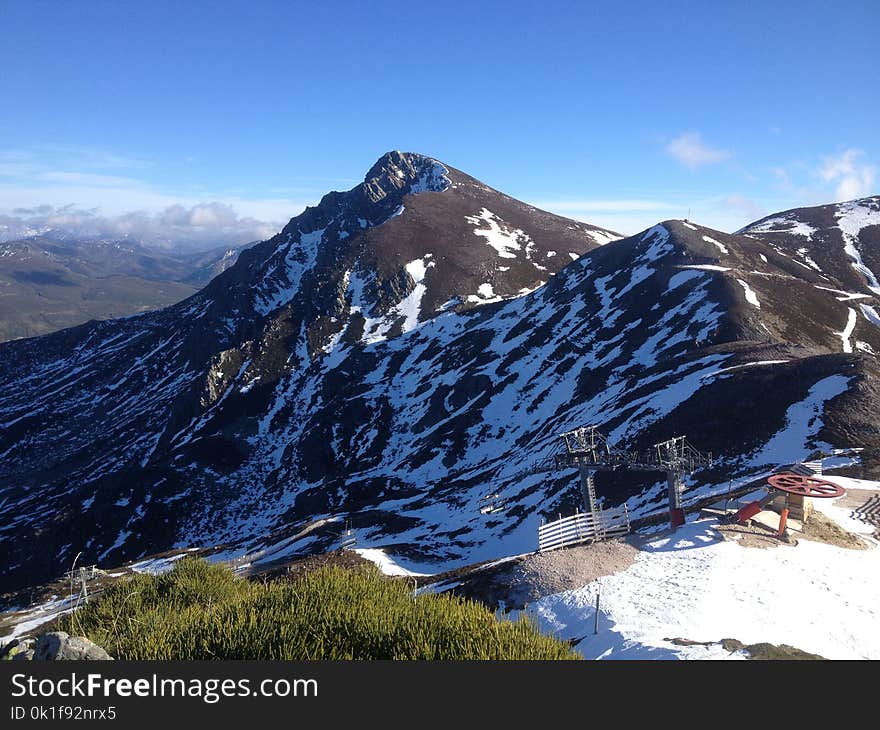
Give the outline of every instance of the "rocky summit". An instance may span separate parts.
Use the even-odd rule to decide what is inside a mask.
[[[166,309],[0,345],[0,495],[0,587],[7,590],[59,575],[80,551],[84,562],[108,565],[178,546],[213,546],[281,555],[326,551],[340,539],[334,526],[349,520],[363,545],[385,547],[410,559],[448,567],[534,549],[539,517],[573,509],[578,500],[573,471],[543,472],[528,468],[559,450],[559,432],[594,423],[615,443],[639,449],[680,433],[717,458],[712,466],[687,478],[686,502],[809,456],[854,449],[866,475],[879,477],[880,341],[880,206],[877,198],[778,214],[731,235],[687,221],[666,221],[629,238],[523,204],[430,157],[393,151],[379,159],[358,187],[330,194],[292,220],[278,235],[241,252],[237,262],[193,296]],[[663,476],[612,474],[597,481],[606,505],[627,502],[633,516],[665,510]],[[505,509],[483,515],[480,499],[489,492],[503,494]]]

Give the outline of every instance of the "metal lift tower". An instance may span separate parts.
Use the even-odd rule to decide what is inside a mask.
[[[651,472],[665,472],[667,477],[670,524],[674,528],[684,523],[684,511],[682,507],[683,477],[702,467],[709,466],[712,462],[711,454],[703,454],[693,447],[684,436],[678,436],[657,444],[645,452],[626,451],[611,447],[607,439],[595,425],[589,425],[561,434],[566,450],[555,456],[555,469],[561,469],[575,467],[579,468],[581,489],[585,509],[592,514],[599,512],[593,475],[598,471],[614,471],[621,470]]]

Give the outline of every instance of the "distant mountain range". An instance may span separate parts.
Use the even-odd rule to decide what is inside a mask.
[[[110,565],[182,544],[307,554],[333,547],[336,532],[305,527],[350,520],[363,544],[444,568],[534,549],[538,518],[573,510],[579,499],[573,472],[533,473],[527,468],[559,450],[559,432],[594,423],[615,443],[639,449],[680,433],[717,457],[714,465],[688,478],[686,502],[815,454],[855,449],[865,475],[880,476],[880,298],[874,273],[880,272],[880,197],[787,212],[757,222],[734,235],[671,219],[630,238],[534,209],[430,157],[393,151],[379,159],[358,187],[330,194],[292,220],[278,235],[241,252],[236,262],[191,297],[162,310],[0,345],[0,491],[0,587],[16,587],[57,575],[82,550],[84,561]],[[632,516],[666,510],[664,479],[611,473],[597,481],[607,505],[628,501]],[[486,516],[478,510],[487,492],[502,493],[506,509]]]
[[[87,322],[136,314],[173,304],[189,296],[235,262],[239,252],[249,245],[217,248],[209,251],[181,254],[153,249],[131,241],[71,237],[55,232],[0,243],[0,341],[36,336]]]

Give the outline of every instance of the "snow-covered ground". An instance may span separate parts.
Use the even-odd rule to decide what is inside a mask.
[[[880,635],[875,628],[880,617],[880,545],[866,536],[869,549],[853,550],[801,539],[796,546],[782,544],[769,548],[742,547],[734,541],[724,541],[715,530],[716,518],[695,518],[673,533],[663,532],[649,541],[630,568],[579,588],[544,597],[527,608],[544,629],[566,639],[579,639],[576,649],[586,658],[649,659],[743,658],[742,653],[729,653],[716,643],[709,646],[677,646],[668,639],[683,638],[706,643],[732,637],[746,644],[764,642],[789,645],[832,659],[880,659]],[[867,536],[874,530],[849,511],[833,504],[834,500],[815,500],[819,510],[851,531]],[[880,483],[832,477],[852,488],[880,489]],[[599,632],[594,634],[596,593],[600,598]]]
[[[851,265],[866,279],[868,288],[876,294],[880,296],[880,284],[875,273],[866,265],[861,255],[860,242],[861,229],[868,226],[880,224],[880,212],[857,201],[852,201],[840,205],[836,214],[838,225],[844,239],[844,250],[847,256],[852,259]]]
[[[0,614],[0,623],[4,625],[0,630],[0,646],[16,637],[33,633],[36,629],[60,616],[72,612],[80,603],[79,588],[78,584],[65,596],[53,596],[42,603],[33,605],[25,609],[9,609]],[[127,570],[103,573],[108,577],[116,578],[135,573],[142,573],[157,575],[170,571],[174,566],[175,562],[192,552],[196,552],[200,548],[188,548],[182,552],[168,556],[147,559],[130,564]]]
[[[184,557],[189,553],[198,551],[200,548],[189,548],[182,552],[168,556],[143,560],[132,564],[129,567],[132,572],[141,573],[152,575],[161,575],[173,569],[176,561]]]
[[[862,535],[869,548],[862,550],[848,549],[802,539],[795,546],[783,544],[768,548],[744,547],[719,535],[716,518],[693,518],[675,532],[653,527],[634,564],[622,572],[601,578],[579,588],[543,597],[526,608],[544,630],[562,638],[577,640],[576,648],[586,659],[743,659],[744,652],[729,653],[717,642],[728,637],[746,644],[764,642],[789,645],[832,659],[880,659],[880,636],[875,627],[880,614],[880,544],[871,537],[875,529],[850,509],[836,505],[837,500],[814,500],[815,507],[848,531]],[[72,609],[71,598],[55,598],[18,614],[0,642],[31,632],[45,622]],[[361,548],[354,551],[390,576],[422,576],[431,574],[408,568],[379,548]],[[184,553],[139,562],[128,566],[134,572],[160,573],[171,568]],[[846,488],[880,492],[880,482],[828,475],[824,477]],[[675,637],[709,644],[688,646],[671,643]],[[598,630],[595,634],[597,592],[600,604]],[[453,582],[438,590],[455,587]]]
[[[50,599],[38,605],[33,606],[15,616],[3,630],[3,633],[0,637],[0,646],[17,637],[29,634],[35,629],[44,624],[72,611],[78,603],[79,595],[71,595],[62,597],[54,596]]]
[[[755,307],[760,309],[761,306],[756,294],[754,291],[745,280],[737,278],[737,282],[742,286],[747,302]]]
[[[394,576],[421,576],[430,575],[430,573],[422,573],[407,569],[393,559],[381,549],[369,548],[361,548],[353,550],[365,559],[375,563],[385,575]]]
[[[750,233],[763,233],[782,232],[790,234],[802,236],[810,240],[817,231],[815,228],[804,222],[785,216],[776,216],[749,227]]]

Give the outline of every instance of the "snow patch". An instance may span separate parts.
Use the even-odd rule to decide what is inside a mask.
[[[815,288],[841,295],[841,296],[836,297],[837,301],[848,301],[867,298],[872,298],[872,295],[859,293],[848,292],[818,285],[814,285]]]
[[[79,595],[73,597],[69,596],[61,598],[54,597],[48,601],[33,607],[15,618],[12,624],[12,631],[7,635],[0,637],[0,646],[19,636],[31,634],[35,629],[75,609],[79,601]]]
[[[601,246],[613,241],[621,239],[621,236],[619,236],[607,231],[597,230],[591,230],[587,233],[597,245]]]
[[[737,282],[743,287],[747,302],[760,309],[761,306],[756,294],[751,288],[747,282],[742,279],[736,278]]]
[[[688,281],[702,276],[701,272],[692,270],[690,271],[679,271],[670,278],[667,287],[667,292],[672,291]]]
[[[289,236],[287,251],[284,257],[282,270],[278,276],[278,263],[269,271],[255,292],[253,308],[263,316],[289,302],[299,290],[299,286],[304,274],[313,267],[317,257],[317,251],[325,230],[323,228],[307,233],[301,233],[297,239]]]
[[[880,315],[874,307],[866,304],[858,304],[864,316],[874,325],[880,327]]]
[[[730,271],[730,267],[725,267],[716,265],[704,264],[697,265],[681,265],[676,268],[683,269],[691,269],[700,270],[721,272]]]
[[[424,192],[442,192],[448,189],[451,185],[451,181],[448,176],[449,171],[444,165],[435,160],[431,160],[431,164],[422,171],[418,180],[410,187],[410,194],[416,194]]]
[[[166,557],[149,559],[132,564],[130,568],[133,572],[154,575],[160,575],[169,571],[174,567],[174,563],[187,555],[185,552]]]
[[[741,369],[759,366],[764,366],[787,363],[790,360],[786,360],[771,360],[755,361],[731,366],[717,370],[702,377],[706,378],[718,375],[724,373]]]
[[[726,255],[729,254],[729,251],[725,245],[718,241],[706,235],[703,235],[702,238],[704,241],[712,244],[716,246],[721,252],[721,253]]]
[[[818,230],[804,222],[787,216],[778,216],[766,220],[748,228],[749,233],[784,233],[796,235],[811,239],[813,234]]]
[[[427,288],[423,282],[428,268],[435,266],[435,262],[431,260],[432,254],[427,254],[422,258],[407,262],[404,268],[412,279],[415,285],[411,292],[384,316],[375,318],[368,317],[364,312],[366,305],[364,299],[364,287],[366,283],[360,275],[355,274],[350,277],[348,289],[351,293],[351,302],[350,309],[352,313],[359,312],[365,317],[364,332],[360,341],[366,344],[372,344],[385,340],[389,329],[403,316],[402,333],[410,332],[418,327],[422,300]],[[337,339],[342,334],[337,332]]]
[[[482,208],[479,214],[475,216],[465,216],[467,221],[477,227],[474,231],[475,235],[485,238],[487,243],[496,251],[501,258],[517,258],[517,251],[527,250],[529,245],[534,246],[533,240],[522,230],[509,228],[505,222],[486,208]]]
[[[501,296],[495,294],[492,284],[488,283],[483,283],[478,286],[477,295],[470,295],[467,297],[467,301],[473,303],[487,303],[496,302],[502,300]]]
[[[803,247],[797,250],[797,252],[811,268],[821,273],[822,271],[818,264],[809,256],[809,251],[807,248]]]
[[[372,562],[377,565],[383,574],[391,576],[410,576],[417,577],[431,575],[430,573],[422,573],[409,570],[403,567],[382,550],[375,548],[358,548],[353,550],[363,558]]]
[[[463,301],[458,297],[453,297],[445,302],[437,308],[437,312],[442,312],[461,303]]]
[[[855,309],[850,307],[848,310],[848,316],[846,325],[843,331],[835,333],[841,337],[843,349],[843,352],[848,353],[852,353],[852,344],[850,339],[855,327],[857,316]]]
[[[793,404],[787,409],[785,425],[750,459],[750,463],[755,466],[768,464],[777,465],[781,463],[800,461],[808,457],[813,449],[809,442],[824,425],[822,415],[826,402],[846,392],[849,384],[849,378],[842,375],[832,375],[819,381],[812,386],[804,400]]]
[[[880,283],[874,273],[867,266],[862,259],[859,247],[859,234],[864,227],[875,225],[880,225],[880,211],[858,203],[858,201],[839,205],[836,215],[838,222],[838,227],[844,238],[844,251],[852,260],[852,266],[867,279],[868,286],[875,294],[880,295]]]
[[[257,376],[240,387],[239,391],[241,394],[245,394],[249,392],[260,380],[262,376]]]

